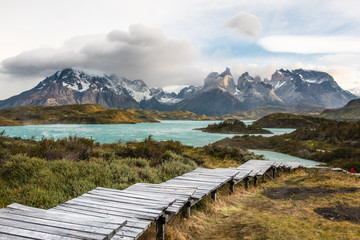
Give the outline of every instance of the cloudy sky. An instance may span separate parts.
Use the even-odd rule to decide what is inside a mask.
[[[213,71],[221,72],[229,66],[235,78],[245,71],[269,78],[276,69],[283,68],[294,69],[299,67],[320,70],[329,72],[344,89],[360,88],[360,1],[356,0],[189,0],[174,1],[164,0],[35,0],[0,0],[0,99],[4,99],[33,87],[46,76],[66,67],[78,68],[94,73],[113,73],[131,79],[142,79],[150,86],[158,86],[172,89],[186,85],[201,85],[207,74]]]

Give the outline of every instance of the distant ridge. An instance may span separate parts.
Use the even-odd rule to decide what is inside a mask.
[[[323,111],[320,116],[326,118],[335,120],[350,121],[359,121],[360,119],[360,97],[359,99],[355,99],[350,101],[348,104],[341,108],[333,109],[328,109]]]
[[[302,105],[315,105],[326,108],[342,107],[349,101],[357,97],[353,94],[340,88],[333,78],[325,72],[299,69],[290,71],[281,69],[275,72],[269,80],[251,76],[247,73],[242,74],[238,79],[236,84],[229,68],[222,73],[212,72],[205,78],[203,86],[198,87],[190,86],[183,89],[178,93],[169,93],[160,88],[149,88],[143,80],[131,80],[113,75],[106,75],[96,76],[88,74],[82,71],[66,68],[53,74],[42,81],[34,88],[0,102],[0,110],[20,106],[57,106],[73,104],[99,104],[106,108],[116,108],[120,109],[139,108],[164,111],[179,110],[189,111],[210,116],[229,114],[240,111],[244,111],[264,106],[292,107]]]
[[[144,122],[157,122],[160,120],[175,120],[179,119],[190,120],[215,120],[213,118],[202,115],[197,115],[191,112],[185,111],[173,111],[163,112],[138,109],[128,109],[124,110],[120,109],[106,109],[100,105],[86,104],[73,104],[75,105],[53,106],[25,106],[2,110],[0,110],[0,126],[40,125],[45,124],[132,124]]]

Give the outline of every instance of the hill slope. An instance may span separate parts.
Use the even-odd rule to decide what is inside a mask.
[[[347,105],[341,108],[335,109],[329,109],[325,110],[321,113],[320,117],[322,117],[330,119],[348,121],[356,121],[360,120],[360,99],[355,99],[350,101]]]
[[[287,113],[275,113],[266,116],[254,122],[252,125],[257,127],[274,128],[289,128],[310,127],[315,127],[319,125],[319,124],[323,122],[330,121],[323,118],[313,117],[309,116],[299,115]]]
[[[299,69],[291,71],[282,69],[275,72],[270,80],[262,79],[258,76],[252,77],[247,73],[241,74],[236,83],[228,67],[223,73],[212,72],[205,78],[203,86],[191,86],[183,88],[179,93],[166,92],[160,87],[149,88],[143,80],[131,80],[113,75],[92,75],[79,70],[67,68],[48,76],[35,87],[16,96],[0,101],[0,109],[31,105],[44,106],[56,106],[74,104],[99,104],[106,108],[116,108],[120,109],[139,108],[150,110],[170,111],[175,110],[191,111],[197,114],[205,114],[209,116],[215,116],[225,114],[231,114],[238,111],[245,111],[260,107],[269,106],[281,108],[288,107],[301,114],[303,110],[296,107],[300,105],[316,105],[324,107],[343,107],[348,101],[358,98],[349,92],[343,90],[329,74],[316,71]]]
[[[193,113],[185,111],[172,111],[166,112],[154,111],[150,111],[138,109],[129,109],[125,110],[117,109],[106,109],[100,105],[86,104],[74,104],[76,105],[54,106],[43,107],[41,106],[31,106],[11,108],[11,109],[0,110],[0,126],[36,125],[47,124],[116,124],[129,123],[152,122],[156,122],[160,120],[173,120],[177,119],[198,120],[212,120],[215,118],[211,118],[204,115],[197,115]]]

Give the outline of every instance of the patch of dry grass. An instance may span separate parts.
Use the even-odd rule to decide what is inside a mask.
[[[183,219],[178,216],[171,220],[167,226],[167,239],[177,240],[190,239],[277,239],[302,239],[342,239],[360,239],[360,228],[359,224],[343,221],[334,221],[328,220],[315,213],[314,209],[321,207],[332,207],[342,205],[353,207],[360,207],[360,191],[349,193],[336,193],[318,197],[311,196],[303,200],[279,199],[270,199],[262,195],[262,191],[270,188],[287,187],[328,188],[333,189],[352,188],[360,188],[360,178],[340,173],[324,171],[300,171],[296,173],[282,176],[274,181],[269,181],[260,184],[258,188],[252,187],[247,193],[241,183],[237,186],[233,195],[229,195],[228,185],[221,188],[218,193],[218,203],[213,203],[210,198],[206,198],[200,209],[194,209],[189,219]],[[155,234],[155,230],[150,234],[144,235],[142,239],[151,239]]]

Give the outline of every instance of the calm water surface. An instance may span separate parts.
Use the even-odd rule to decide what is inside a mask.
[[[314,161],[296,157],[285,154],[280,153],[271,151],[255,150],[248,150],[258,155],[264,155],[265,159],[272,161],[283,162],[299,162],[307,166],[314,166],[319,164],[319,162]]]
[[[101,143],[114,143],[119,141],[142,141],[150,135],[157,140],[176,140],[186,145],[197,146],[203,146],[227,137],[232,137],[236,135],[232,134],[220,134],[206,133],[192,129],[205,127],[209,124],[220,122],[221,121],[200,121],[178,120],[170,120],[157,123],[120,124],[109,125],[97,124],[66,124],[44,125],[14,126],[16,127],[0,127],[0,131],[5,130],[5,135],[13,137],[19,137],[28,139],[34,137],[39,141],[43,136],[46,138],[53,138],[57,139],[75,135],[81,137],[92,138]],[[292,158],[286,158],[282,154],[278,157],[274,156],[275,152],[264,153],[267,151],[256,154],[262,154],[272,160],[276,158],[279,160],[285,158],[285,161],[299,161],[299,159],[293,159],[290,155],[285,155]],[[284,129],[268,128],[275,134],[264,134],[264,136],[272,136],[291,132],[296,129]],[[243,121],[248,125],[254,121]]]
[[[222,139],[226,137],[231,137],[235,134],[220,134],[206,133],[192,129],[205,127],[209,124],[220,122],[218,121],[193,121],[171,120],[158,123],[119,124],[110,125],[96,124],[65,124],[43,125],[16,126],[14,127],[0,127],[0,131],[5,130],[5,134],[12,137],[30,138],[34,136],[38,140],[44,136],[46,138],[53,138],[57,139],[72,136],[92,138],[101,143],[114,143],[120,141],[134,141],[132,140],[140,141],[151,135],[157,140],[176,140],[181,142],[182,144],[194,146],[202,146]],[[275,134],[289,133],[295,129],[270,129],[274,134],[268,134],[265,136],[271,136]],[[254,121],[243,121],[247,124],[250,124]]]

